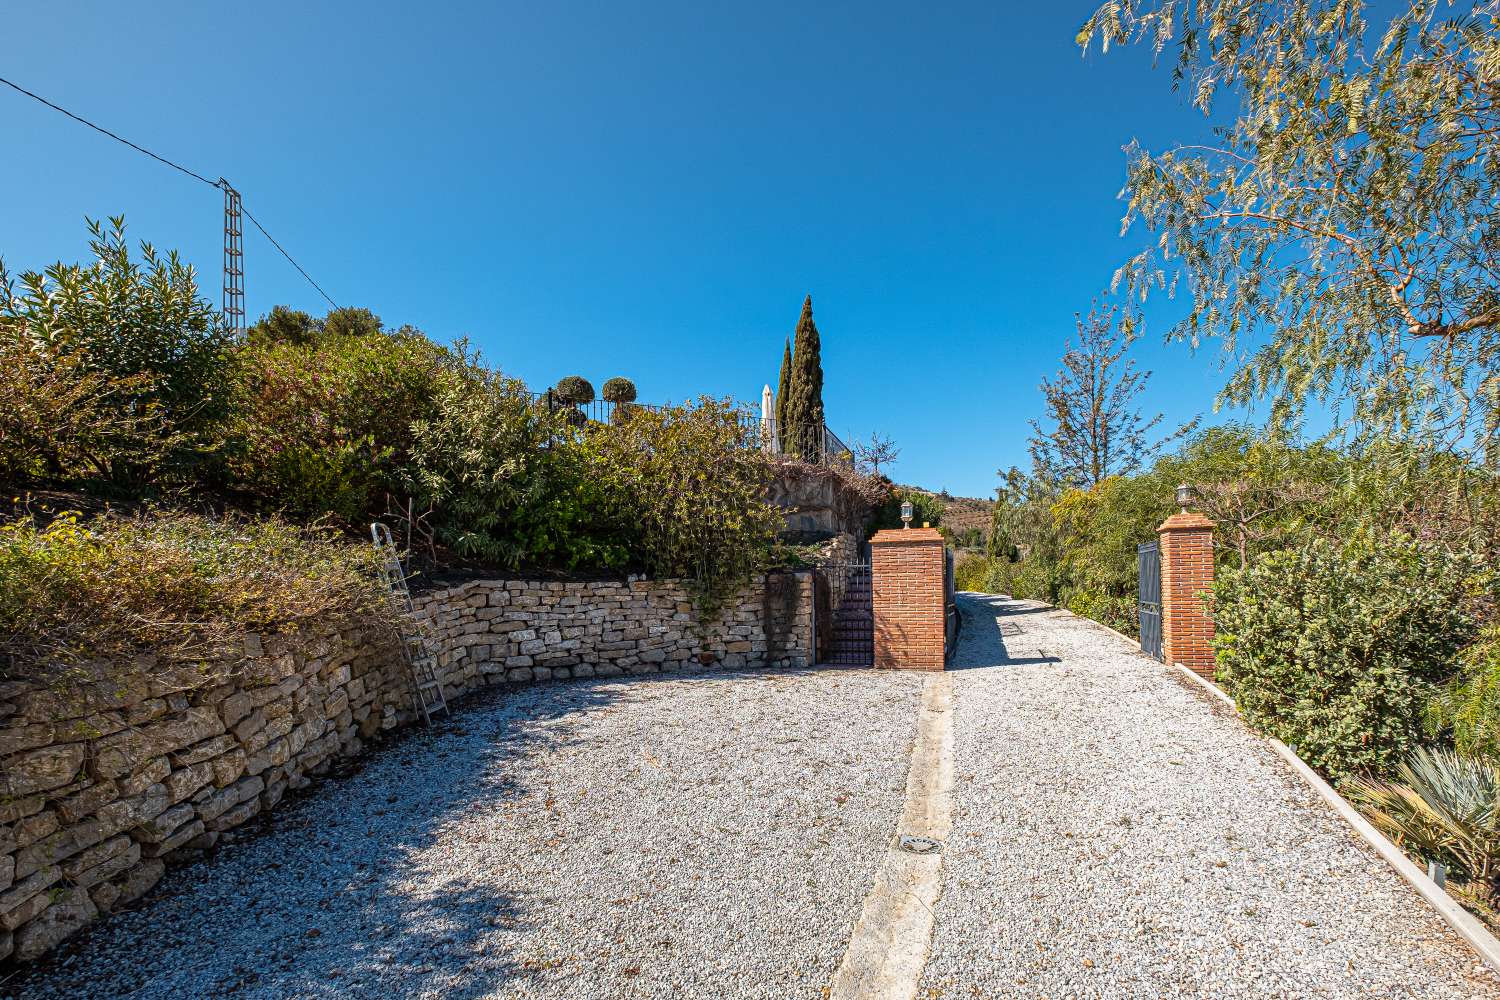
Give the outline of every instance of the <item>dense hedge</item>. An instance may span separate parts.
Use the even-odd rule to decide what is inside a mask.
[[[1323,540],[1262,556],[1247,567],[1221,573],[1214,592],[1218,675],[1251,725],[1295,747],[1302,758],[1328,776],[1338,777],[1358,772],[1387,773],[1421,741],[1423,711],[1437,684],[1452,672],[1455,655],[1474,637],[1476,623],[1466,598],[1479,567],[1469,558],[1446,553],[1399,536],[1361,537],[1342,546]]]

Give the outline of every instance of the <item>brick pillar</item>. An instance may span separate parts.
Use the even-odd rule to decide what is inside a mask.
[[[874,666],[880,668],[943,670],[945,663],[944,543],[941,534],[933,528],[881,530],[871,540],[873,613],[874,623]]]
[[[1183,512],[1170,516],[1159,528],[1161,569],[1163,658],[1168,663],[1179,663],[1210,679],[1214,678],[1214,659],[1212,645],[1215,627],[1203,595],[1211,593],[1214,579],[1213,523],[1201,514]]]

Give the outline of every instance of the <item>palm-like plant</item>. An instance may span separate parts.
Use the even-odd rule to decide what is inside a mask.
[[[1421,748],[1398,767],[1396,783],[1354,778],[1344,786],[1366,815],[1378,827],[1403,846],[1431,861],[1437,861],[1449,868],[1455,877],[1487,901],[1492,898],[1500,872],[1500,769],[1486,759],[1443,750]]]

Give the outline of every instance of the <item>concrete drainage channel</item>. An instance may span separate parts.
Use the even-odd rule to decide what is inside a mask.
[[[934,910],[941,888],[942,845],[951,831],[951,793],[953,781],[953,675],[944,672],[932,674],[924,680],[921,712],[908,780],[906,801],[897,834],[884,856],[874,887],[865,900],[847,950],[831,985],[829,1000],[908,1000],[914,995],[926,963],[934,922]]]

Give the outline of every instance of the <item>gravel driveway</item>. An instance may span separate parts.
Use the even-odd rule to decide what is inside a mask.
[[[367,758],[361,772],[331,782],[200,864],[172,871],[148,899],[76,938],[39,967],[0,989],[24,997],[536,997],[825,997],[893,839],[906,799],[924,677],[910,673],[831,669],[549,684],[470,700],[448,730],[415,734]],[[1187,681],[1101,628],[1061,612],[1004,599],[963,596],[964,636],[951,680],[951,820],[921,997],[1500,997],[1495,980],[1437,917],[1237,720]]]
[[[544,685],[465,704],[453,732],[416,735],[371,758],[365,769],[274,816],[270,830],[221,849],[209,863],[172,872],[141,907],[112,917],[63,947],[61,959],[20,986],[24,997],[372,997],[817,997],[834,972],[903,803],[921,678],[866,670],[699,675]]]
[[[1130,643],[1092,623],[1046,607],[990,597],[963,597],[964,630],[954,678],[954,832],[944,853],[944,884],[920,997],[1494,997],[1500,990],[1473,953],[1267,746],[1189,679],[1133,651]]]

